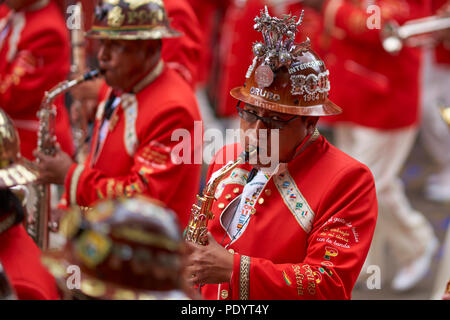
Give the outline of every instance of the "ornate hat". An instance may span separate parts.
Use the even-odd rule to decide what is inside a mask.
[[[37,181],[38,173],[35,167],[32,163],[21,156],[20,151],[20,142],[18,134],[14,126],[12,121],[4,111],[4,110],[0,108],[0,188],[7,188],[19,185],[25,185]]]
[[[309,37],[305,42],[298,44],[294,43],[298,27],[302,24],[303,10],[298,22],[296,16],[284,15],[280,18],[270,16],[266,6],[260,16],[255,18],[255,30],[262,33],[264,42],[256,42],[253,46],[254,59],[246,75],[246,82],[243,86],[232,89],[230,93],[235,98],[243,102],[259,107],[273,111],[295,115],[318,116],[336,115],[343,111],[328,98],[330,88],[329,73],[320,57],[311,49]]]
[[[167,14],[162,0],[99,0],[94,13],[94,19],[92,27],[87,33],[87,37],[94,38],[112,39],[133,40],[146,40],[167,38],[171,38],[181,36],[181,33],[171,28]]]
[[[41,259],[56,279],[61,290],[75,297],[106,300],[113,299],[163,299],[167,298],[182,299],[186,297],[181,289],[181,251],[183,242],[176,215],[157,200],[140,196],[130,199],[121,199],[101,201],[94,206],[92,210],[83,215],[78,208],[72,208],[60,221],[60,231],[67,239],[65,247],[58,251],[47,251]],[[79,288],[68,286],[69,268],[75,266],[80,268],[80,279]]]

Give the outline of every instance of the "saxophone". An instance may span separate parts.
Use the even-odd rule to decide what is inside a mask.
[[[202,245],[207,245],[207,234],[208,230],[207,227],[210,219],[215,218],[211,211],[212,206],[215,199],[215,193],[219,184],[234,168],[240,164],[245,163],[256,154],[258,148],[252,148],[248,151],[245,151],[239,155],[236,161],[228,164],[223,167],[218,171],[214,173],[212,177],[205,187],[201,196],[197,195],[198,204],[193,204],[191,211],[190,219],[183,238],[187,241]]]
[[[56,97],[64,93],[74,87],[86,81],[94,79],[100,75],[100,70],[94,70],[73,80],[62,82],[49,91],[45,93],[44,97],[37,115],[39,119],[38,141],[37,146],[39,151],[50,156],[54,155],[56,152],[55,122],[56,110],[52,103]],[[32,186],[36,199],[33,207],[26,220],[26,228],[27,232],[35,242],[40,249],[44,250],[48,249],[49,232],[50,227],[49,220],[51,210],[50,191],[50,184],[36,184]]]

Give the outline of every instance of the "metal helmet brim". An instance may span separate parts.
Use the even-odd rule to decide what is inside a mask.
[[[276,112],[284,113],[288,114],[304,116],[326,116],[337,115],[342,113],[342,109],[327,98],[323,103],[315,105],[307,106],[297,106],[281,104],[278,102],[272,102],[265,100],[261,98],[250,95],[245,88],[245,87],[241,86],[235,88],[230,91],[231,96],[238,100],[248,104],[268,110]]]

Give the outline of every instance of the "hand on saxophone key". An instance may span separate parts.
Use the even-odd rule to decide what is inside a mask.
[[[58,143],[56,146],[56,151],[54,155],[50,156],[36,150],[32,153],[36,158],[36,165],[38,169],[39,173],[39,178],[36,183],[43,184],[59,184],[63,185],[66,177],[67,173],[74,162],[68,154],[61,150],[61,149]]]
[[[186,267],[184,274],[185,281],[192,285],[196,285],[204,283],[219,283],[230,282],[233,269],[233,254],[229,252],[219,244],[215,240],[209,232],[208,235],[208,244],[205,246],[186,241],[187,253]]]

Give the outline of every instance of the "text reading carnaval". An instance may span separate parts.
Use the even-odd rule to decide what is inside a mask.
[[[237,304],[233,305],[226,305],[218,307],[214,307],[206,306],[205,307],[199,306],[195,306],[188,304],[188,306],[182,307],[181,312],[182,315],[205,315],[212,319],[215,313],[219,314],[232,315],[266,315],[270,305],[257,305],[259,304],[251,305],[241,305]]]

